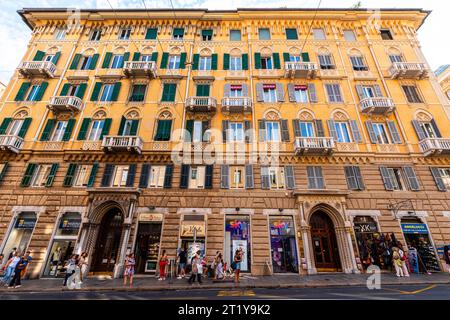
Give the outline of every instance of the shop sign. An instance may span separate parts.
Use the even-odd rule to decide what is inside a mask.
[[[77,219],[62,219],[59,227],[63,230],[77,230],[80,228],[81,224],[81,220]]]
[[[194,232],[196,229],[196,236],[199,237],[205,237],[205,223],[193,222],[183,222],[181,226],[181,237],[192,237],[194,236]]]
[[[378,232],[377,226],[376,223],[370,222],[367,222],[363,223],[355,223],[354,225],[354,229],[356,233],[373,233]]]
[[[408,234],[428,234],[428,230],[426,224],[416,223],[410,223],[406,224],[401,224],[403,233]]]
[[[163,220],[163,216],[162,214],[146,213],[142,213],[141,215],[140,213],[139,220],[141,222],[162,222]]]
[[[36,221],[35,219],[25,218],[18,218],[15,227],[17,229],[34,229],[34,228]]]

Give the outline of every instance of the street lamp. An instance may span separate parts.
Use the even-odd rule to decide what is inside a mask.
[[[388,209],[393,211],[394,217],[395,219],[399,219],[398,214],[398,212],[402,209],[407,209],[409,215],[415,215],[416,211],[415,211],[413,203],[411,199],[406,199],[408,200],[404,200],[391,203],[388,204]]]

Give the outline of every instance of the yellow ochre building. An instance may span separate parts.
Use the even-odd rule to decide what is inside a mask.
[[[244,250],[242,271],[257,275],[297,273],[301,276],[323,272],[363,273],[369,262],[389,271],[390,247],[402,245],[416,260],[418,271],[443,271],[442,248],[450,243],[450,133],[448,103],[422,52],[416,34],[430,12],[419,9],[318,9],[240,9],[220,12],[201,9],[104,10],[24,9],[18,12],[32,31],[30,43],[0,102],[0,250],[6,257],[14,250],[32,250],[33,261],[28,274],[31,278],[60,276],[64,262],[73,253],[87,252],[90,273],[121,276],[126,253],[136,253],[136,273],[155,274],[159,255],[164,249],[174,261],[180,248],[202,251],[210,262],[219,250],[229,265],[237,248]]]

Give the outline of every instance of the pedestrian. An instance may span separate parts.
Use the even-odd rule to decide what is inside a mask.
[[[27,251],[25,257],[26,259],[25,268],[22,270],[21,275],[22,280],[25,276],[28,270],[30,264],[32,260],[31,251]]]
[[[402,267],[403,261],[402,261],[399,253],[399,249],[395,247],[393,247],[392,250],[392,261],[394,268],[395,268],[397,277],[403,277],[404,275]]]
[[[80,269],[80,283],[84,283],[83,282],[86,277],[86,273],[88,265],[88,257],[87,252],[82,252],[82,253],[79,260],[78,265]]]
[[[4,255],[2,254],[0,254],[0,273],[3,277],[4,269],[4,265],[3,261],[4,259]]]
[[[177,279],[181,279],[185,278],[186,271],[187,257],[187,250],[186,246],[179,252],[178,256],[178,260],[180,272],[177,278]]]
[[[21,258],[20,257],[18,252],[15,252],[13,257],[10,259],[8,261],[5,265],[4,267],[5,271],[3,278],[0,280],[6,285],[4,286],[8,286],[13,276],[17,265],[20,261]]]
[[[67,262],[65,266],[66,272],[64,280],[63,287],[68,287],[68,280],[71,276],[75,274],[76,270],[77,262],[76,255],[71,255],[70,259]]]
[[[406,277],[410,277],[408,270],[408,256],[407,252],[404,251],[401,243],[399,242],[398,241],[400,260],[401,258],[402,263],[401,267],[404,275]]]
[[[219,255],[217,257],[216,264],[215,275],[215,279],[217,280],[221,280],[224,278],[223,267],[223,262],[222,255],[220,252]]]
[[[450,274],[450,250],[449,246],[444,246],[444,260],[445,260],[448,273]]]
[[[238,283],[240,282],[240,274],[242,258],[242,249],[237,249],[235,253],[234,260],[234,269],[233,267],[235,274],[235,282]]]
[[[202,261],[200,257],[201,252],[197,251],[193,258],[191,260],[192,269],[191,276],[188,281],[190,285],[193,282],[195,282],[196,277],[200,285],[201,283],[202,285],[202,271],[203,273]]]
[[[15,246],[10,253],[8,257],[8,260],[15,256],[17,251],[17,249]]]
[[[168,258],[166,252],[166,250],[163,250],[159,262],[160,271],[158,280],[160,281],[162,280],[166,280],[166,267],[168,263]]]
[[[127,285],[127,280],[128,276],[130,280],[130,289],[132,286],[133,282],[133,278],[135,271],[135,265],[136,263],[135,258],[133,253],[132,253],[128,255],[127,256],[125,260],[124,282],[124,285]]]
[[[27,255],[23,255],[20,259],[15,268],[13,277],[9,284],[8,288],[17,288],[21,287],[21,279],[23,275],[22,271],[26,270],[29,261],[28,258],[28,253],[27,251]]]

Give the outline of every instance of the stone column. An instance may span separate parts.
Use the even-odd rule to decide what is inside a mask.
[[[351,236],[352,228],[351,224],[348,222],[346,222],[346,225],[345,230],[348,243],[349,247],[350,261],[351,261],[352,273],[359,274],[360,272],[356,263],[356,259]]]
[[[127,254],[127,248],[131,232],[132,221],[134,213],[136,199],[134,196],[131,200],[128,211],[123,224],[122,238],[121,247],[117,257],[116,263],[114,267],[113,278],[120,278],[123,273],[123,263],[125,259],[125,255]]]
[[[302,238],[303,240],[304,254],[305,260],[306,258],[307,272],[309,274],[315,274],[318,272],[317,271],[314,264],[313,265],[314,258],[312,254],[311,247],[311,243],[310,238],[311,240],[310,228],[306,220],[305,221],[304,207],[304,203],[300,201],[300,205],[299,207],[300,211],[301,225]]]

